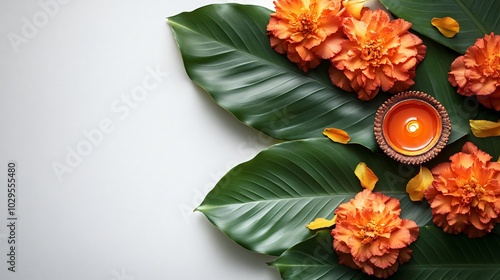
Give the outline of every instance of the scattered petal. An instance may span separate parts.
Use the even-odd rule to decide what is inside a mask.
[[[367,0],[343,0],[342,4],[346,9],[349,14],[353,17],[358,20],[361,19],[361,10],[363,9],[365,1]]]
[[[496,122],[494,122],[486,120],[471,120],[469,121],[472,133],[477,137],[480,138],[495,136],[500,136],[500,120]]]
[[[335,216],[330,220],[323,218],[317,218],[312,222],[310,222],[307,226],[307,228],[311,230],[316,230],[318,229],[329,228],[336,224],[337,215],[333,215]]]
[[[460,28],[459,23],[454,19],[450,17],[437,18],[435,17],[431,20],[431,24],[439,30],[441,34],[448,38],[452,38],[453,37],[459,32]]]
[[[355,169],[354,173],[360,181],[362,187],[369,190],[373,190],[378,180],[378,178],[375,174],[364,162],[360,162]]]
[[[409,195],[412,201],[420,201],[423,199],[424,193],[431,185],[434,179],[432,174],[430,170],[426,167],[420,166],[420,170],[418,174],[409,181],[406,187],[406,191]]]
[[[350,137],[346,131],[336,128],[325,128],[323,132],[323,135],[327,136],[330,139],[335,142],[343,144],[347,144],[350,140]]]

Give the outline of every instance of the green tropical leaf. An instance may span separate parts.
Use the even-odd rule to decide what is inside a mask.
[[[402,18],[413,23],[412,28],[418,32],[436,41],[437,42],[463,54],[469,46],[472,46],[478,38],[482,38],[486,34],[493,32],[500,35],[500,22],[498,14],[500,10],[500,1],[496,0],[441,0],[437,1],[433,0],[380,0],[390,11],[398,17]],[[447,16],[452,17],[460,23],[460,31],[454,38],[445,38],[431,23],[432,18],[436,17],[441,18]]]
[[[327,139],[309,139],[278,144],[261,152],[253,159],[234,168],[222,178],[197,209],[205,214],[209,220],[233,240],[246,248],[257,252],[275,255],[312,236],[314,232],[307,229],[306,225],[318,217],[331,218],[338,205],[349,200],[363,189],[353,171],[359,162],[365,162],[375,173],[379,179],[374,191],[379,191],[401,200],[402,216],[415,221],[420,225],[428,224],[431,219],[430,208],[426,202],[411,202],[405,192],[406,182],[418,172],[418,168],[397,163],[386,156],[374,154],[362,146],[337,144]]]
[[[450,279],[487,280],[500,279],[500,255],[497,250],[500,246],[500,236],[490,234],[482,238],[470,239],[463,235],[449,235],[433,225],[421,227],[419,238],[410,247],[413,251],[411,261],[401,266],[391,279],[402,279],[406,280],[419,279]],[[284,280],[325,279],[373,279],[358,270],[354,270],[339,264],[332,245],[332,238],[329,230],[323,230],[318,232],[316,236],[289,249],[279,258],[271,264],[279,270]]]
[[[181,51],[186,70],[191,79],[210,94],[215,101],[243,122],[276,139],[288,140],[321,137],[323,129],[327,127],[341,128],[349,133],[353,142],[362,144],[372,149],[377,147],[373,133],[373,124],[375,112],[387,96],[381,94],[374,100],[367,102],[358,100],[356,94],[344,92],[331,84],[326,65],[305,74],[284,56],[277,53],[271,48],[266,31],[271,11],[263,7],[232,4],[206,6],[192,12],[184,13],[168,18]]]

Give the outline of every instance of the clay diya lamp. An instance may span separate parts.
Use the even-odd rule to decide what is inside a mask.
[[[374,125],[374,133],[378,144],[383,151],[390,157],[402,163],[418,165],[433,158],[446,146],[451,130],[451,124],[447,113],[444,107],[435,99],[431,96],[419,91],[407,91],[398,94],[389,99],[377,110]]]

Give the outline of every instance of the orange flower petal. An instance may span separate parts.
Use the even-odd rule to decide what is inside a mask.
[[[427,168],[421,166],[418,174],[413,178],[409,181],[406,187],[406,191],[409,195],[412,201],[420,201],[423,199],[424,193],[431,185],[434,179],[431,171]]]
[[[394,274],[399,266],[410,260],[411,256],[411,250],[408,246],[417,239],[419,232],[418,226],[415,222],[400,218],[401,209],[399,200],[380,193],[372,193],[369,189],[365,189],[348,202],[339,205],[335,211],[338,216],[335,227],[331,232],[333,239],[333,247],[339,257],[339,263],[355,269],[361,269],[364,273],[381,278],[386,278]]]
[[[374,264],[377,268],[378,267],[382,269],[385,269],[391,266],[396,263],[399,254],[399,250],[392,250],[388,253],[380,256],[373,256],[370,258],[370,262]]]
[[[360,162],[355,169],[354,173],[360,181],[362,187],[369,190],[373,190],[378,180],[378,178],[375,174],[364,162]]]
[[[475,44],[467,49],[464,55],[460,56],[451,64],[451,68],[448,79],[453,86],[458,86],[457,92],[462,95],[467,96],[476,96],[479,103],[488,108],[500,111],[500,79],[498,72],[498,53],[500,49],[500,35],[496,35],[492,32],[476,40]]]
[[[342,14],[345,10],[342,6],[342,0],[330,1],[332,0],[274,0],[276,11],[270,15],[270,19],[266,29],[270,38],[275,37],[282,41],[280,46],[276,46],[276,40],[272,39],[271,44],[275,50],[280,53],[283,49],[291,61],[295,63],[305,72],[319,65],[322,59],[328,59],[340,51],[340,43],[346,39],[339,40],[342,33],[342,23],[343,19]]]
[[[330,59],[332,66],[344,73],[343,77],[330,69],[330,78],[334,84],[345,90],[356,92],[359,99],[367,101],[373,99],[380,90],[393,92],[393,88],[403,90],[409,88],[413,83],[414,74],[417,64],[425,57],[426,49],[421,40],[415,35],[408,32],[412,23],[400,19],[392,20],[387,12],[380,9],[372,10],[364,7],[361,11],[361,17],[358,21],[353,15],[345,17],[343,23],[343,30],[348,39],[342,42],[342,49]],[[346,9],[350,3],[356,3],[360,0],[343,1]]]
[[[478,147],[471,142],[466,142],[462,148],[462,152],[468,154],[474,154],[480,162],[484,163],[485,164],[492,159],[492,156],[487,153],[483,151],[478,149]]]
[[[435,179],[431,185],[424,194],[431,207],[434,223],[448,233],[455,234],[463,232],[470,238],[483,236],[490,232],[500,220],[500,212],[498,196],[500,189],[500,163],[491,161],[492,156],[480,150],[472,142],[467,142],[459,152],[450,157],[450,162],[441,163],[438,168],[434,167],[432,172]]]
[[[500,120],[496,122],[489,121],[485,120],[471,120],[469,121],[472,133],[477,137],[480,138],[495,136],[500,136]]]
[[[343,5],[346,9],[349,14],[353,17],[358,20],[361,19],[361,10],[363,9],[365,1],[367,0],[344,0],[342,3]]]
[[[336,128],[325,128],[323,132],[323,135],[327,136],[330,139],[335,142],[343,144],[347,144],[350,140],[350,137],[346,131]]]
[[[459,23],[454,19],[450,17],[445,17],[443,18],[434,18],[431,20],[431,24],[437,28],[440,32],[443,35],[448,38],[452,38],[453,37],[459,32],[460,28]]]
[[[311,222],[306,226],[311,230],[316,230],[318,229],[329,228],[336,224],[337,215],[336,215],[330,220],[323,218],[317,218],[312,222]]]

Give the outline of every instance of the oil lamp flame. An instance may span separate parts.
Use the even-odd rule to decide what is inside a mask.
[[[420,126],[419,122],[416,120],[411,120],[413,121],[409,121],[406,127],[407,130],[410,134],[415,135],[415,133],[419,131]]]

